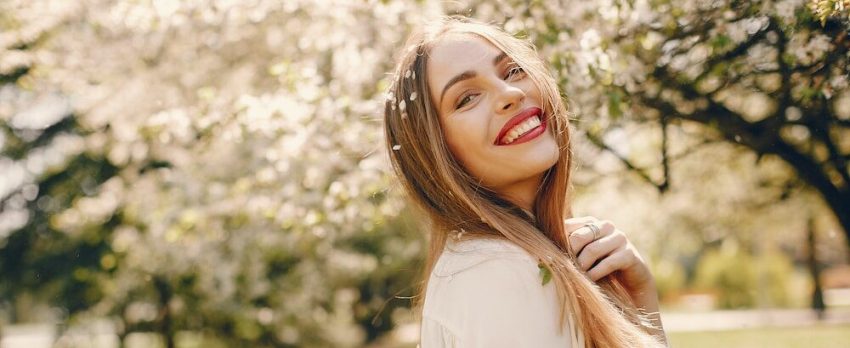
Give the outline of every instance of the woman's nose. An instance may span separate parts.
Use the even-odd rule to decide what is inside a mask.
[[[509,83],[503,81],[499,89],[496,106],[498,112],[509,111],[520,107],[526,95],[522,89]]]

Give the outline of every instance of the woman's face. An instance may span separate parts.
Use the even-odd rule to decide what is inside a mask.
[[[528,189],[535,193],[544,172],[557,162],[559,153],[557,142],[545,121],[547,115],[542,114],[543,99],[538,88],[527,74],[498,48],[479,36],[468,34],[449,34],[432,47],[427,65],[429,92],[439,115],[445,138],[452,153],[470,174],[480,180],[483,185],[508,196],[527,195]]]

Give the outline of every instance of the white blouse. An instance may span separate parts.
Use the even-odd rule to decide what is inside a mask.
[[[423,309],[420,343],[421,348],[476,347],[498,348],[502,347],[523,348],[583,348],[584,337],[574,324],[572,314],[568,315],[569,330],[558,331],[560,310],[553,281],[543,285],[536,260],[523,249],[508,241],[498,240],[475,239],[458,242],[450,241],[439,258],[430,276]]]

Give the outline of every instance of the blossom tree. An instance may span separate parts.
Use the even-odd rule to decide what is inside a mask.
[[[168,347],[174,347],[178,331],[193,330],[235,346],[359,346],[393,327],[394,317],[404,314],[405,301],[395,297],[411,295],[423,237],[405,217],[400,199],[392,191],[381,146],[380,107],[394,51],[410,26],[430,11],[429,6],[412,3],[280,1],[120,2],[93,0],[72,3],[48,0],[3,2],[2,84],[3,165],[15,171],[3,171],[2,301],[13,305],[25,292],[65,309],[73,321],[85,322],[87,318],[109,318],[122,338],[133,332],[158,331]],[[55,117],[30,125],[45,107],[59,108]],[[44,171],[33,165],[40,155],[51,158]],[[70,337],[57,344],[73,345]]]
[[[848,231],[848,113],[846,13],[827,6],[810,7],[802,1],[754,2],[722,1],[503,1],[445,2],[431,1],[202,1],[13,0],[0,2],[0,280],[0,311],[22,321],[26,297],[61,308],[73,323],[106,317],[122,339],[133,332],[158,332],[167,347],[176,345],[178,331],[195,331],[234,346],[360,346],[387,331],[408,311],[401,297],[412,294],[424,239],[394,189],[381,148],[380,109],[394,55],[410,28],[429,18],[457,12],[504,24],[506,30],[532,39],[554,69],[578,119],[575,123],[587,140],[616,154],[641,177],[663,191],[670,187],[667,170],[679,156],[670,151],[715,142],[738,144],[766,162],[787,164],[771,184],[782,188],[799,186],[796,178],[818,191]],[[622,149],[623,127],[637,124],[657,127],[648,143],[660,151],[649,160]],[[68,334],[56,346],[74,346]]]
[[[670,142],[674,139],[686,139],[677,147],[691,149],[719,141],[737,144],[762,157],[778,158],[792,170],[770,183],[784,196],[793,188],[803,185],[816,191],[832,211],[850,240],[850,127],[850,91],[848,87],[850,52],[847,10],[839,10],[841,1],[676,1],[606,0],[563,4],[509,1],[495,5],[485,2],[459,5],[451,10],[462,13],[467,6],[475,9],[475,15],[506,23],[506,29],[534,40],[558,74],[573,111],[579,118],[578,127],[590,142],[617,155],[627,167],[661,191],[668,190],[671,159]],[[622,150],[615,138],[622,133],[622,125],[636,122],[657,125],[657,154],[652,161],[637,161]]]

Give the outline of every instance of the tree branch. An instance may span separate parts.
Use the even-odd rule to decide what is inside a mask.
[[[662,193],[666,191],[668,187],[666,173],[662,183],[657,183],[652,179],[644,168],[641,168],[634,164],[627,158],[623,155],[620,154],[614,149],[608,145],[598,136],[588,131],[585,133],[588,139],[596,146],[612,154],[620,160],[630,171],[635,173],[648,183],[658,189]]]
[[[690,120],[709,125],[715,123],[726,138],[731,141],[738,142],[761,154],[775,154],[791,165],[800,176],[807,182],[818,190],[827,202],[835,211],[843,226],[850,226],[850,201],[846,198],[850,196],[850,188],[841,188],[835,185],[817,161],[813,158],[804,154],[777,136],[773,137],[767,136],[765,130],[760,128],[757,124],[751,124],[745,121],[731,111],[710,106],[708,109],[690,114],[684,114],[677,112],[674,106],[668,102],[645,95],[635,95],[643,104],[654,108],[668,117]]]
[[[777,27],[774,21],[770,20],[767,26],[749,37],[749,38],[734,48],[722,54],[713,56],[707,59],[704,64],[705,68],[702,73],[693,80],[695,81],[699,81],[706,77],[720,62],[723,62],[733,60],[747,53],[749,49],[757,44],[765,38],[767,33],[773,30]]]

